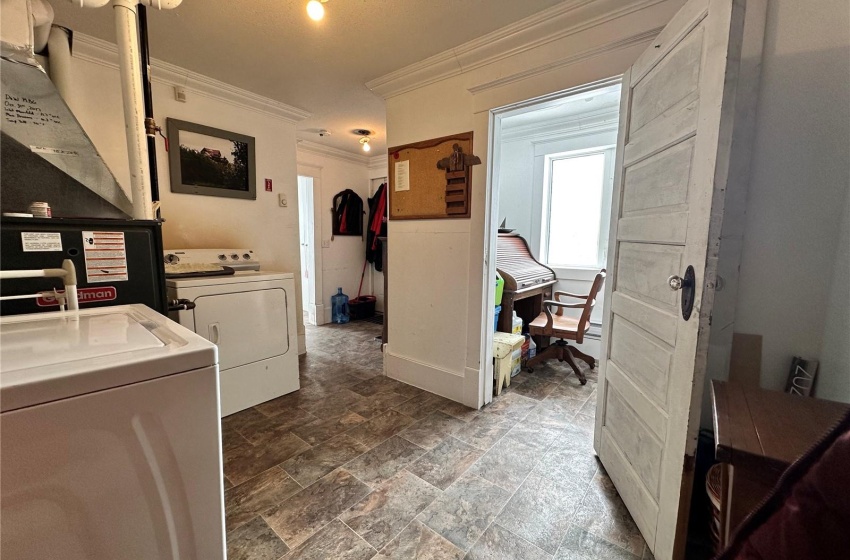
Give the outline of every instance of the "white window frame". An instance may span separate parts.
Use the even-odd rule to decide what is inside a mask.
[[[543,194],[542,212],[539,235],[540,243],[540,250],[539,254],[542,262],[554,270],[559,278],[571,277],[578,280],[592,280],[595,275],[607,263],[608,238],[613,187],[615,160],[615,144],[597,147],[550,154],[544,155],[544,162],[543,185],[541,190]],[[549,226],[551,219],[550,206],[552,186],[553,165],[555,161],[592,155],[601,154],[605,155],[603,186],[597,262],[596,266],[583,266],[560,263],[548,264]]]

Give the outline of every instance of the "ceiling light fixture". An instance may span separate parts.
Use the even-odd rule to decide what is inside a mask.
[[[369,143],[371,139],[370,136],[372,133],[372,131],[365,129],[355,129],[351,132],[361,137],[359,141],[361,145],[364,152],[368,152],[372,149]]]
[[[323,4],[329,0],[310,0],[307,4],[306,8],[308,15],[311,19],[315,21],[319,21],[323,19],[325,11]]]

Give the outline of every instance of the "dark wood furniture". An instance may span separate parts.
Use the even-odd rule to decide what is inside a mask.
[[[740,384],[714,380],[712,384],[712,400],[716,459],[723,463],[721,519],[722,523],[722,546],[726,543],[743,520],[763,499],[773,487],[785,469],[826,433],[847,412],[848,404],[807,397],[802,397]]]
[[[529,325],[529,334],[547,339],[554,337],[559,339],[556,343],[541,351],[527,363],[528,372],[532,372],[534,366],[549,359],[557,358],[561,362],[566,361],[584,386],[587,380],[574,358],[582,359],[591,369],[596,366],[594,358],[567,344],[566,340],[572,340],[579,344],[583,342],[584,334],[590,329],[590,317],[599,292],[606,276],[606,270],[602,269],[596,276],[587,295],[578,295],[556,290],[554,300],[543,301],[543,311]],[[563,315],[564,309],[582,309],[579,319]],[[578,303],[564,303],[561,298],[571,298]],[[553,314],[552,308],[556,309]]]
[[[536,260],[532,255],[527,243],[522,237],[512,234],[499,234],[497,241],[496,268],[505,282],[501,306],[502,307],[497,330],[510,333],[512,329],[512,315],[515,310],[527,325],[541,312],[544,300],[551,299],[552,287],[556,282],[555,272]],[[535,339],[538,348],[548,346],[548,339]]]

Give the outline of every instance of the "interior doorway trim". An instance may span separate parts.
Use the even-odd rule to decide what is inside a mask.
[[[492,401],[493,387],[493,330],[490,326],[494,324],[495,316],[495,285],[490,280],[496,275],[496,264],[495,260],[498,225],[500,160],[502,119],[506,117],[555,106],[564,98],[585,92],[620,84],[623,78],[619,75],[499,107],[489,110],[488,158],[485,197],[484,252],[486,272],[483,279],[484,285],[482,290],[483,298],[481,302],[482,316],[481,353],[480,358],[483,365],[480,371],[479,387],[483,390],[482,401],[485,405]]]
[[[324,300],[322,270],[323,272],[321,241],[322,226],[321,199],[321,177],[322,167],[309,164],[297,163],[297,175],[312,178],[313,202],[313,226],[312,230],[313,240],[313,249],[314,273],[310,287],[311,301],[307,310],[308,315],[315,318],[316,325],[326,324]]]

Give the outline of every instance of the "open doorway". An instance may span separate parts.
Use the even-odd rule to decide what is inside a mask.
[[[542,312],[542,302],[553,298],[553,293],[588,294],[597,275],[606,265],[620,99],[620,78],[615,78],[502,108],[493,112],[492,143],[490,238],[491,252],[498,257],[492,262],[489,283],[496,285],[497,269],[503,269],[501,276],[508,276],[506,260],[519,258],[505,253],[505,244],[512,244],[526,253],[519,264],[520,274],[538,274],[541,278],[526,278],[524,286],[508,280],[501,301],[485,301],[485,314],[496,331],[509,332],[517,328],[527,335],[530,323]],[[600,291],[588,322],[589,327],[581,344],[568,343],[595,361],[599,360],[604,299]],[[493,344],[490,336],[485,336],[485,363],[492,363]],[[484,402],[492,399],[492,375],[486,374]],[[538,351],[550,345],[550,338],[537,335],[533,338]],[[563,315],[580,321],[582,309],[563,308]],[[568,364],[561,364],[562,374],[570,376]],[[523,349],[523,361],[528,357],[528,350]],[[514,375],[521,371],[514,366]]]
[[[318,185],[318,178],[310,176],[299,175],[297,180],[298,186],[298,203],[300,254],[301,270],[301,294],[305,324],[314,325],[322,324],[324,318],[321,289],[321,282],[318,277],[322,266],[317,262],[321,253],[316,250],[316,236],[317,224],[314,200],[314,193]]]

